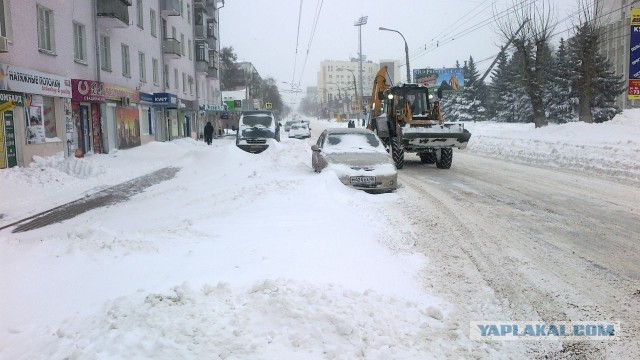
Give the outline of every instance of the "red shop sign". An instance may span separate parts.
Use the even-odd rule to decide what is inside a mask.
[[[101,82],[90,80],[72,79],[72,101],[81,102],[96,103],[100,103],[104,102],[105,98],[104,91],[104,84]]]

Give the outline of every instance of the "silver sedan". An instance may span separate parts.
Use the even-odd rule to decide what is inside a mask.
[[[353,188],[370,192],[388,192],[397,189],[397,170],[393,160],[386,150],[382,142],[378,136],[369,130],[358,128],[331,128],[324,131],[320,136],[316,144],[312,146],[312,164],[314,171],[320,172],[324,169],[329,169],[335,172],[342,183]]]

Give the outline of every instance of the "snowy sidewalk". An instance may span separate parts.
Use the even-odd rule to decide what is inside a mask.
[[[88,196],[48,210],[10,224],[0,227],[0,230],[13,226],[18,225],[12,232],[14,233],[37,229],[55,223],[70,219],[84,212],[100,207],[110,205],[128,200],[130,197],[141,192],[151,186],[170,179],[180,170],[176,167],[166,167],[161,169],[117,185],[111,187]]]

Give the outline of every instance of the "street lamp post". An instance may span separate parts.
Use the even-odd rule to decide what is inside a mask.
[[[328,83],[326,84],[331,84],[336,86],[338,90],[338,104],[337,108],[341,114],[344,109],[342,108],[341,99],[341,90],[340,86],[336,83]]]
[[[354,89],[355,97],[356,107],[359,107],[358,97],[356,79],[355,74],[353,70],[345,68],[338,68],[338,70],[345,70],[351,72],[351,73],[353,77],[354,85]],[[355,111],[356,115],[356,119],[358,116],[358,111]],[[357,120],[356,123],[358,122]]]
[[[407,83],[411,82],[410,74],[409,55],[408,50],[408,46],[405,37],[399,31],[383,27],[379,27],[379,30],[396,32],[397,33],[402,37],[405,43],[406,66],[407,70]]]

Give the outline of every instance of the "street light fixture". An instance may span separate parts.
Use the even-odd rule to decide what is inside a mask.
[[[408,46],[405,37],[399,31],[383,27],[379,27],[379,30],[396,32],[397,33],[402,37],[405,43],[406,66],[407,70],[407,83],[411,83],[410,76],[409,56],[408,50]]]

